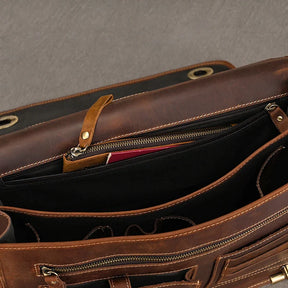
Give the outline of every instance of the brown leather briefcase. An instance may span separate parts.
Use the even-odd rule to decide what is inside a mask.
[[[68,115],[0,137],[0,190],[2,204],[0,218],[0,287],[11,288],[110,288],[156,288],[160,287],[217,288],[253,288],[288,280],[288,175],[286,166],[288,158],[288,57],[265,61],[187,82],[114,100],[111,94],[103,95],[87,110]]]

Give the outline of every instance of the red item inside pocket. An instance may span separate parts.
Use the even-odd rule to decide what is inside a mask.
[[[138,149],[133,150],[121,151],[113,152],[109,153],[106,163],[107,164],[108,164],[132,158],[143,155],[148,154],[155,152],[160,151],[171,148],[179,146],[184,143],[180,143],[178,144],[172,144],[164,146],[160,146],[148,148]]]

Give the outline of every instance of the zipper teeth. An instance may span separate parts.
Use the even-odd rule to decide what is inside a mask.
[[[226,239],[213,244],[178,254],[169,256],[165,255],[161,256],[140,256],[135,255],[129,256],[116,256],[109,259],[103,259],[80,265],[76,265],[63,267],[47,267],[54,272],[61,273],[65,273],[81,271],[97,268],[105,266],[113,266],[119,264],[131,264],[148,263],[153,264],[162,263],[179,260],[191,257],[218,248],[238,239],[243,237],[250,233],[255,231],[261,228],[270,222],[282,216],[287,213],[288,207],[283,210],[277,213],[251,228],[243,232]]]
[[[170,144],[174,141],[183,141],[192,140],[196,138],[216,134],[227,130],[232,126],[225,126],[217,128],[211,129],[205,129],[197,131],[182,133],[169,134],[160,136],[155,136],[144,138],[139,138],[116,141],[116,142],[105,143],[89,147],[89,148],[81,153],[82,156],[91,153],[100,152],[109,150],[113,149],[128,148],[132,148],[137,145],[162,144]],[[78,157],[70,154],[70,159],[74,159]]]

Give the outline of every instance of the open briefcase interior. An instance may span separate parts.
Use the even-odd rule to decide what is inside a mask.
[[[1,266],[0,287],[10,288],[37,287],[41,288],[144,287],[206,287],[256,287],[288,280],[288,175],[287,171],[288,149],[288,58],[284,57],[229,70],[190,81],[115,99],[112,94],[103,95],[87,110],[70,113],[0,136],[0,157],[1,233],[0,258]]]

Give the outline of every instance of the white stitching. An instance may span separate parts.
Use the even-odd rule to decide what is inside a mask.
[[[248,288],[259,287],[261,287],[259,285],[263,286],[264,284],[268,284],[271,282],[268,280],[264,280],[266,281],[263,281],[248,287]]]
[[[130,80],[122,82],[101,87],[97,88],[93,88],[86,91],[84,91],[70,95],[57,98],[27,105],[14,109],[8,110],[0,113],[0,116],[11,113],[26,109],[33,107],[60,101],[75,98],[80,96],[84,96],[90,93],[93,93],[108,89],[121,87],[130,84],[138,83],[174,73],[180,72],[185,70],[204,66],[211,65],[222,65],[233,69],[235,66],[230,63],[226,61],[219,60],[219,61],[215,60],[217,61],[209,61],[197,64],[190,65],[186,67],[178,68],[158,73],[132,80]]]
[[[279,266],[272,266],[274,265],[282,262],[287,259],[288,259],[288,257],[284,257],[283,259],[277,261],[270,264],[263,268],[255,270],[254,272],[248,273],[238,277],[234,278],[230,280],[224,281],[220,283],[215,286],[213,286],[214,288],[222,286],[226,284],[227,284],[238,281],[239,280],[245,279],[245,278],[259,274],[259,273],[275,269]]]
[[[261,152],[278,141],[284,138],[288,135],[288,131],[281,134],[270,141],[258,149],[230,172],[225,175],[221,178],[201,189],[190,194],[190,195],[182,197],[177,200],[172,201],[165,204],[160,205],[150,209],[139,209],[138,212],[130,213],[126,212],[116,212],[104,213],[107,215],[100,214],[96,212],[91,212],[88,214],[82,213],[82,215],[76,215],[76,213],[60,213],[54,212],[46,213],[38,212],[34,211],[34,213],[24,212],[20,212],[28,215],[40,215],[43,217],[64,217],[62,218],[69,217],[95,217],[101,218],[112,217],[119,217],[123,216],[123,217],[139,215],[146,214],[151,212],[158,211],[172,207],[187,201],[196,197],[222,184],[227,180],[231,178],[246,165],[251,161]],[[17,209],[12,209],[13,212]],[[262,198],[268,197],[268,195],[264,197]],[[6,210],[10,209],[5,208]]]
[[[43,249],[50,248],[55,249],[62,248],[68,248],[85,247],[104,244],[113,243],[131,243],[151,241],[155,241],[167,239],[171,239],[176,238],[182,236],[186,236],[196,233],[194,232],[205,230],[209,228],[214,227],[233,219],[246,213],[251,211],[275,198],[288,191],[288,187],[284,187],[286,188],[281,190],[277,193],[276,193],[272,196],[252,207],[242,211],[232,216],[217,222],[217,223],[212,224],[193,230],[195,229],[189,229],[190,231],[163,237],[153,237],[151,238],[145,237],[145,239],[129,240],[131,239],[108,241],[99,242],[94,243],[66,246],[41,246],[13,248],[8,248],[0,247],[0,249],[7,250],[20,250]],[[279,213],[279,209],[277,212],[267,217],[266,219],[277,213]],[[283,210],[288,207],[286,206],[281,210]],[[261,222],[260,220],[258,223]],[[89,241],[91,240],[86,240]]]
[[[238,105],[224,109],[209,113],[204,114],[190,118],[185,119],[178,121],[168,123],[157,126],[147,129],[140,130],[129,133],[116,136],[109,138],[99,142],[97,143],[102,143],[104,142],[113,140],[129,136],[131,136],[148,132],[173,126],[197,120],[208,117],[235,110],[254,105],[255,104],[263,103],[267,101],[272,100],[286,96],[288,93],[284,93],[277,95],[258,100],[253,101],[245,104]]]
[[[246,107],[252,105],[265,102],[271,100],[278,99],[276,98],[281,98],[287,95],[287,93],[283,93],[277,95],[258,100],[253,101],[245,104],[238,105],[228,108],[214,112],[203,114],[195,117],[189,118],[179,121],[169,123],[147,129],[135,131],[130,133],[119,135],[99,142],[97,143],[102,143],[108,141],[114,140],[116,139],[139,134],[149,132],[156,130],[181,124],[192,121],[198,120],[206,117],[215,115]],[[17,168],[1,174],[0,173],[0,177],[2,177],[10,174],[16,171],[22,170],[26,168],[36,166],[40,163],[45,163],[50,160],[52,159],[50,158],[43,160],[20,167]],[[54,158],[63,156],[63,154],[55,156],[54,157]]]
[[[251,234],[253,232],[251,232],[233,241],[229,242],[229,243],[218,248],[201,254],[192,256],[184,260],[183,259],[172,261],[168,263],[147,264],[143,264],[137,265],[137,267],[142,268],[150,267],[148,268],[163,266],[170,266],[177,263],[184,263],[193,259],[194,259],[212,254],[218,251],[228,247],[241,240]],[[95,271],[99,272],[102,271],[112,270],[124,268],[121,266],[117,266],[119,267],[114,267],[98,268],[90,270],[89,272],[93,273]],[[43,263],[38,263],[33,265],[36,271],[36,275],[39,276],[43,276],[38,273],[38,267],[43,266],[53,266],[57,267],[62,265],[58,265]],[[69,277],[70,276],[78,275],[83,273],[83,271],[79,271],[81,272],[77,272],[69,273]],[[93,261],[93,258],[92,260],[85,261],[78,263],[74,263],[78,265],[92,261]],[[133,265],[125,265],[125,268],[135,267]],[[177,251],[173,253],[179,253],[187,251],[185,250],[181,250],[183,251]],[[184,267],[179,270],[181,270],[188,269],[192,267]],[[166,255],[169,253],[161,253],[161,255]],[[176,271],[170,271],[167,273],[171,273]],[[274,222],[274,220],[270,222],[267,225],[273,222]],[[116,256],[118,255],[114,255],[112,256]],[[138,254],[141,255],[143,254]],[[150,254],[153,255],[155,254]],[[150,274],[152,273],[147,273]]]
[[[226,256],[228,257],[233,257],[238,255],[248,250],[253,249],[254,249],[260,245],[264,244],[264,246],[266,242],[271,240],[271,238],[274,238],[280,234],[285,233],[288,229],[288,227],[284,227],[286,228],[280,230],[280,231],[275,234],[273,234],[269,236],[261,241],[256,243],[255,244],[248,247],[244,248],[239,251],[237,251],[233,253],[228,253],[230,254]],[[272,240],[274,241],[267,244],[272,244],[274,242],[278,240],[279,239],[274,239]],[[224,256],[223,258],[225,258]]]

